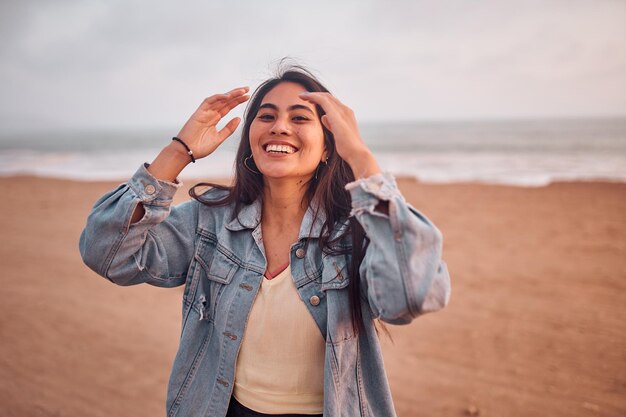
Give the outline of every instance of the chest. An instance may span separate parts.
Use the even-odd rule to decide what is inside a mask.
[[[258,293],[267,267],[261,246],[262,240],[251,231],[222,236],[202,232],[197,243],[194,259],[189,269],[184,295],[184,320],[198,324],[205,323],[224,329],[229,328],[230,334],[241,334],[247,322],[251,308]],[[325,254],[319,247],[317,239],[297,241],[286,250],[290,265],[292,278],[299,298],[311,315],[325,339],[329,333],[334,340],[352,338],[351,314],[348,289],[349,281],[346,264],[348,259],[345,255],[332,256]]]

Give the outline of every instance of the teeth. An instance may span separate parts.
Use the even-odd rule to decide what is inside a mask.
[[[291,154],[295,152],[296,150],[294,147],[287,145],[270,144],[266,146],[266,152],[271,152],[282,153]]]

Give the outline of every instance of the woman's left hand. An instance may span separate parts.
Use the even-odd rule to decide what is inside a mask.
[[[320,106],[326,114],[322,116],[321,120],[325,127],[332,132],[335,140],[335,145],[338,155],[350,165],[356,178],[365,177],[378,173],[380,173],[380,169],[370,150],[362,139],[359,131],[355,115],[352,109],[345,105],[335,97],[329,93],[321,92],[308,92],[299,94],[301,98],[312,103]]]

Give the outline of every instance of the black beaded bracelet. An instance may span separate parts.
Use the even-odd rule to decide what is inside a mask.
[[[180,143],[184,146],[187,151],[187,152],[191,159],[192,163],[195,163],[196,161],[192,151],[184,141],[177,137],[174,137],[171,139]]]

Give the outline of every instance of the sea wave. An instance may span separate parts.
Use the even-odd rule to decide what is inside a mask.
[[[532,187],[544,186],[556,181],[597,181],[626,182],[626,155],[617,154],[600,156],[576,153],[555,155],[540,155],[533,153],[507,153],[484,152],[467,154],[467,153],[449,153],[397,154],[383,154],[378,157],[381,167],[397,175],[414,177],[423,182],[432,183],[474,182]]]
[[[424,183],[448,183],[473,182],[531,187],[543,186],[556,181],[599,181],[626,182],[626,155],[619,154],[599,155],[576,153],[554,155],[550,154],[486,152],[465,153],[461,152],[436,152],[412,153],[387,152],[376,154],[382,169],[395,175],[413,177]],[[59,152],[24,150],[0,150],[0,176],[28,175],[85,181],[106,180],[127,180],[142,163],[151,161],[158,153],[158,149],[143,149],[126,152]],[[210,157],[189,165],[181,174],[180,178],[198,180],[213,178],[226,178],[232,176],[235,150],[219,150]]]

